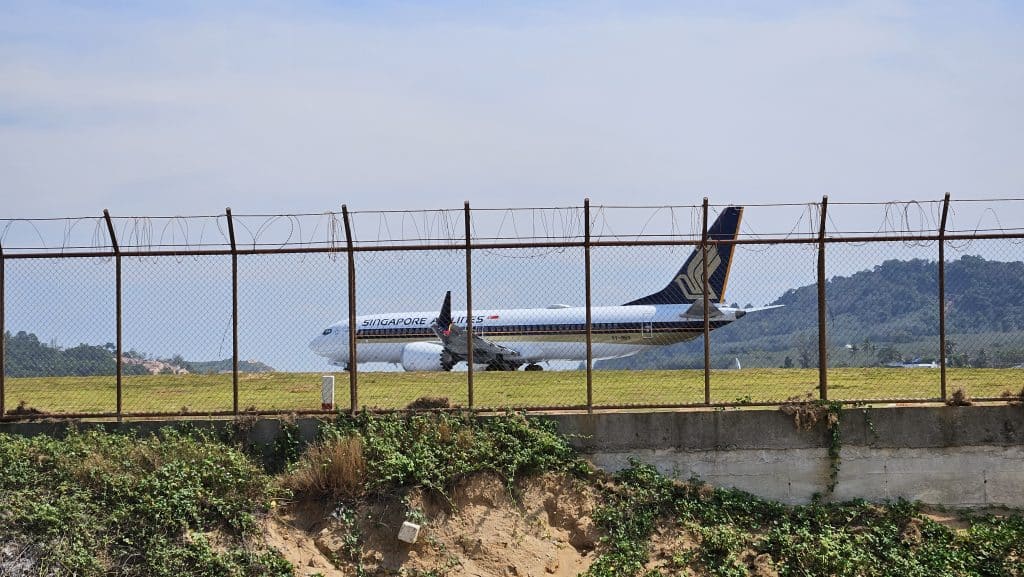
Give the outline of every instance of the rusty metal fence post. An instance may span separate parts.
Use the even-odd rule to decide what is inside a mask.
[[[947,384],[946,331],[945,282],[945,239],[947,219],[950,200],[950,193],[947,192],[944,197],[940,222],[938,244],[938,290],[939,312],[940,354],[940,397],[944,402],[947,398]]]
[[[356,414],[358,407],[357,363],[356,330],[356,288],[354,252],[349,212],[346,205],[342,204],[342,209],[348,259],[348,293],[349,361],[348,365],[350,386],[350,410],[352,414]]]
[[[227,206],[226,215],[231,248],[232,266],[232,349],[232,377],[233,399],[233,412],[236,416],[239,412],[239,360],[238,315],[239,294],[238,277],[238,256],[231,209]]]
[[[474,406],[474,354],[473,341],[472,266],[471,215],[469,202],[465,201],[464,206],[466,277],[467,336],[467,384],[468,406],[471,411]]]
[[[0,244],[0,419],[5,415],[5,398],[6,346],[5,303],[6,298],[5,285],[5,262],[2,244]]]
[[[704,196],[702,207],[702,235],[701,239],[703,291],[703,330],[704,352],[704,404],[711,404],[710,378],[710,319],[709,306],[710,302],[709,293],[708,262],[708,198]]]
[[[819,365],[819,398],[824,401],[828,399],[827,367],[828,363],[826,317],[826,298],[825,239],[828,199],[826,194],[822,200],[820,214],[820,224],[818,240],[817,282],[818,300],[818,343]]]
[[[122,306],[123,294],[122,271],[122,258],[111,217],[108,210],[104,208],[103,212],[115,257],[115,271],[116,293],[115,299],[116,317],[116,411],[117,421],[121,422],[123,418],[122,401],[123,355],[123,329]]]
[[[588,413],[593,413],[592,367],[593,363],[592,346],[592,305],[591,262],[590,199],[585,197],[584,202],[584,254],[585,276],[585,317],[586,361],[586,381],[587,407]]]

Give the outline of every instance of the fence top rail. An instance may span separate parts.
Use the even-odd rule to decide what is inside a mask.
[[[339,414],[338,409],[262,409],[242,411],[238,413],[228,410],[197,412],[165,411],[135,411],[118,414],[114,412],[68,412],[8,413],[0,417],[0,423],[25,421],[85,419],[110,420],[119,416],[130,419],[176,418],[185,420],[194,419],[235,417],[239,414],[268,416],[289,415],[330,416]],[[730,402],[692,403],[660,403],[594,404],[594,412],[621,411],[690,409],[716,410],[724,408],[739,408],[768,409],[786,405],[789,401],[779,400],[751,401],[739,400]],[[865,398],[858,399],[841,399],[832,401],[846,407],[869,408],[876,405],[934,405],[945,406],[945,402],[937,397],[897,398]],[[431,413],[442,412],[469,412],[479,414],[502,414],[507,410],[496,406],[483,406],[471,408],[459,407],[436,409],[375,408],[367,412],[375,414],[399,414],[415,412]],[[536,414],[555,412],[581,412],[589,410],[584,404],[567,404],[563,405],[523,405],[515,409]],[[1004,397],[972,397],[972,401],[979,403],[1006,403],[1008,399]]]
[[[826,235],[823,241],[827,244],[907,243],[935,242],[939,241],[1024,240],[1024,230],[1012,233],[945,234],[866,236],[840,236]],[[117,253],[110,247],[102,250],[78,250],[28,251],[4,246],[4,258],[12,260],[27,259],[98,258],[114,257]],[[122,247],[119,254],[123,257],[188,257],[232,255],[230,245],[217,245],[223,248],[205,249],[190,248],[154,249],[140,249],[133,247]],[[342,245],[326,245],[240,246],[234,254],[245,255],[344,253],[349,249]],[[473,242],[472,251],[530,249],[583,248],[586,244],[584,239],[566,241]],[[354,252],[466,251],[466,246],[464,242],[436,244],[407,244],[353,245]],[[696,246],[700,244],[700,239],[656,239],[604,240],[597,238],[589,243],[591,247],[629,247]],[[821,242],[817,237],[802,236],[783,238],[747,238],[708,240],[710,245],[814,245]]]

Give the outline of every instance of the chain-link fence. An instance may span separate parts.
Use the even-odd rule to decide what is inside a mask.
[[[1024,228],[1016,227],[1024,200],[952,201],[861,204],[641,207],[589,206],[530,209],[349,212],[291,215],[220,215],[193,217],[0,220],[0,361],[0,418],[19,419],[43,415],[111,417],[457,407],[479,410],[526,410],[765,405],[806,398],[858,402],[908,402],[993,400],[1024,395]]]

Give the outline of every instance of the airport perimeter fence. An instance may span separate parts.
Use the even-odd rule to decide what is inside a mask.
[[[914,202],[771,204],[745,206],[736,238],[717,238],[708,230],[727,205],[633,207],[584,205],[556,208],[388,211],[282,215],[222,215],[154,218],[112,216],[53,219],[0,219],[0,419],[309,413],[426,407],[531,411],[769,405],[805,398],[855,403],[947,401],[962,392],[979,401],[1024,394],[1024,228],[1012,226],[1024,213],[1024,199],[951,200],[948,194],[942,200]],[[441,370],[442,349],[429,327],[450,290],[454,318],[484,340],[536,358],[512,364],[520,370],[492,371],[457,358]],[[611,309],[675,284],[697,299],[666,316],[651,309]],[[362,327],[329,350],[311,350],[311,340],[343,325]],[[323,376],[335,377],[333,405],[321,399]],[[720,299],[713,285],[722,268],[728,277]],[[358,362],[332,367],[323,353]],[[366,315],[415,311],[380,321]]]

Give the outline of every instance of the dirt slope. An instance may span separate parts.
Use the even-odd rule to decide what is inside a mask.
[[[574,576],[588,569],[598,537],[591,516],[598,501],[593,489],[567,476],[550,474],[524,480],[513,489],[515,498],[497,475],[479,474],[457,483],[450,500],[418,490],[409,494],[404,504],[398,496],[362,503],[354,512],[341,508],[336,503],[301,501],[281,506],[265,523],[266,543],[280,550],[296,567],[298,576],[322,575],[328,577],[356,575],[357,563],[361,563],[366,574],[389,575],[414,575],[432,572],[453,577]],[[409,508],[418,512],[422,528],[417,543],[408,546],[395,538]]]

